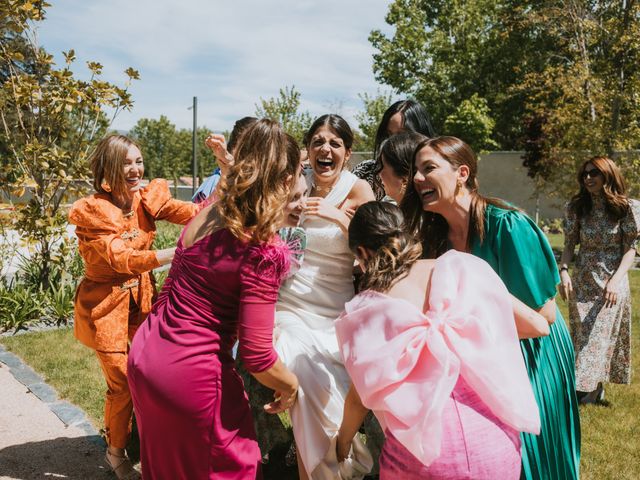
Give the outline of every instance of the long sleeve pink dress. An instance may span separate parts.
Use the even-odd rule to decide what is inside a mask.
[[[345,312],[336,323],[336,331],[345,366],[364,405],[373,410],[387,436],[380,459],[380,479],[518,479],[520,474],[521,464],[519,431],[538,433],[540,428],[539,414],[520,351],[510,297],[504,285],[486,262],[467,254],[451,251],[436,260],[424,313],[407,301],[371,291],[362,292],[346,305]]]
[[[128,374],[141,441],[141,464],[144,478],[157,480],[168,479],[252,479],[260,476],[259,465],[261,456],[257,443],[250,408],[242,382],[235,369],[231,351],[235,341],[239,339],[239,354],[249,372],[260,372],[272,367],[279,357],[273,348],[272,335],[278,289],[289,265],[289,251],[283,243],[249,245],[238,240],[227,229],[221,229],[186,248],[179,242],[169,275],[148,319],[138,330],[129,353]]]

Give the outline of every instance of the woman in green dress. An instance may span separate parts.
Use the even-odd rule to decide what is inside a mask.
[[[554,300],[559,277],[556,262],[546,237],[529,217],[517,209],[500,200],[484,197],[478,193],[476,156],[467,144],[455,137],[439,137],[421,142],[416,149],[411,174],[413,181],[409,183],[402,205],[409,228],[422,238],[424,251],[428,257],[434,258],[451,248],[471,253],[487,261],[498,274],[513,295],[542,314],[550,324],[550,335],[546,337],[522,340],[521,347],[540,412],[542,426],[540,435],[522,434],[522,478],[534,480],[543,479],[563,480],[579,478],[580,440],[580,424],[575,389],[574,355],[570,334]]]

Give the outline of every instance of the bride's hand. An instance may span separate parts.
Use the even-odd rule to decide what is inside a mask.
[[[310,197],[306,200],[305,211],[304,209],[305,216],[309,217],[313,216],[324,219],[337,224],[346,231],[350,220],[349,216],[343,211],[328,203],[325,198],[319,197]]]

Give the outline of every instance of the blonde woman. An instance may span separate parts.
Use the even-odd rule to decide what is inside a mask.
[[[289,267],[290,251],[277,236],[278,229],[297,221],[305,186],[299,184],[300,156],[298,146],[275,122],[260,119],[243,135],[235,151],[236,162],[222,181],[221,200],[205,208],[183,231],[170,272],[154,309],[134,340],[129,357],[129,377],[141,440],[141,457],[143,477],[153,479],[252,479],[259,476],[260,454],[248,401],[232,355],[232,347],[238,339],[238,352],[246,369],[260,382],[276,392],[275,400],[264,408],[270,413],[277,413],[291,407],[296,399],[298,380],[279,359],[273,347],[272,334],[278,289]]]

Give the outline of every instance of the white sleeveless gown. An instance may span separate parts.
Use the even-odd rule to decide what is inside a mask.
[[[276,349],[282,361],[297,375],[300,385],[297,402],[290,411],[295,440],[306,470],[313,480],[361,478],[370,470],[372,463],[371,455],[357,437],[354,441],[352,459],[338,465],[335,453],[335,438],[343,417],[344,401],[351,383],[340,356],[334,324],[347,302],[354,297],[353,274],[354,257],[349,249],[346,236],[336,224],[316,217],[304,219],[302,223],[307,237],[307,245],[299,271],[284,283],[277,303],[274,339]],[[342,204],[358,178],[346,170],[325,199],[337,208]]]

